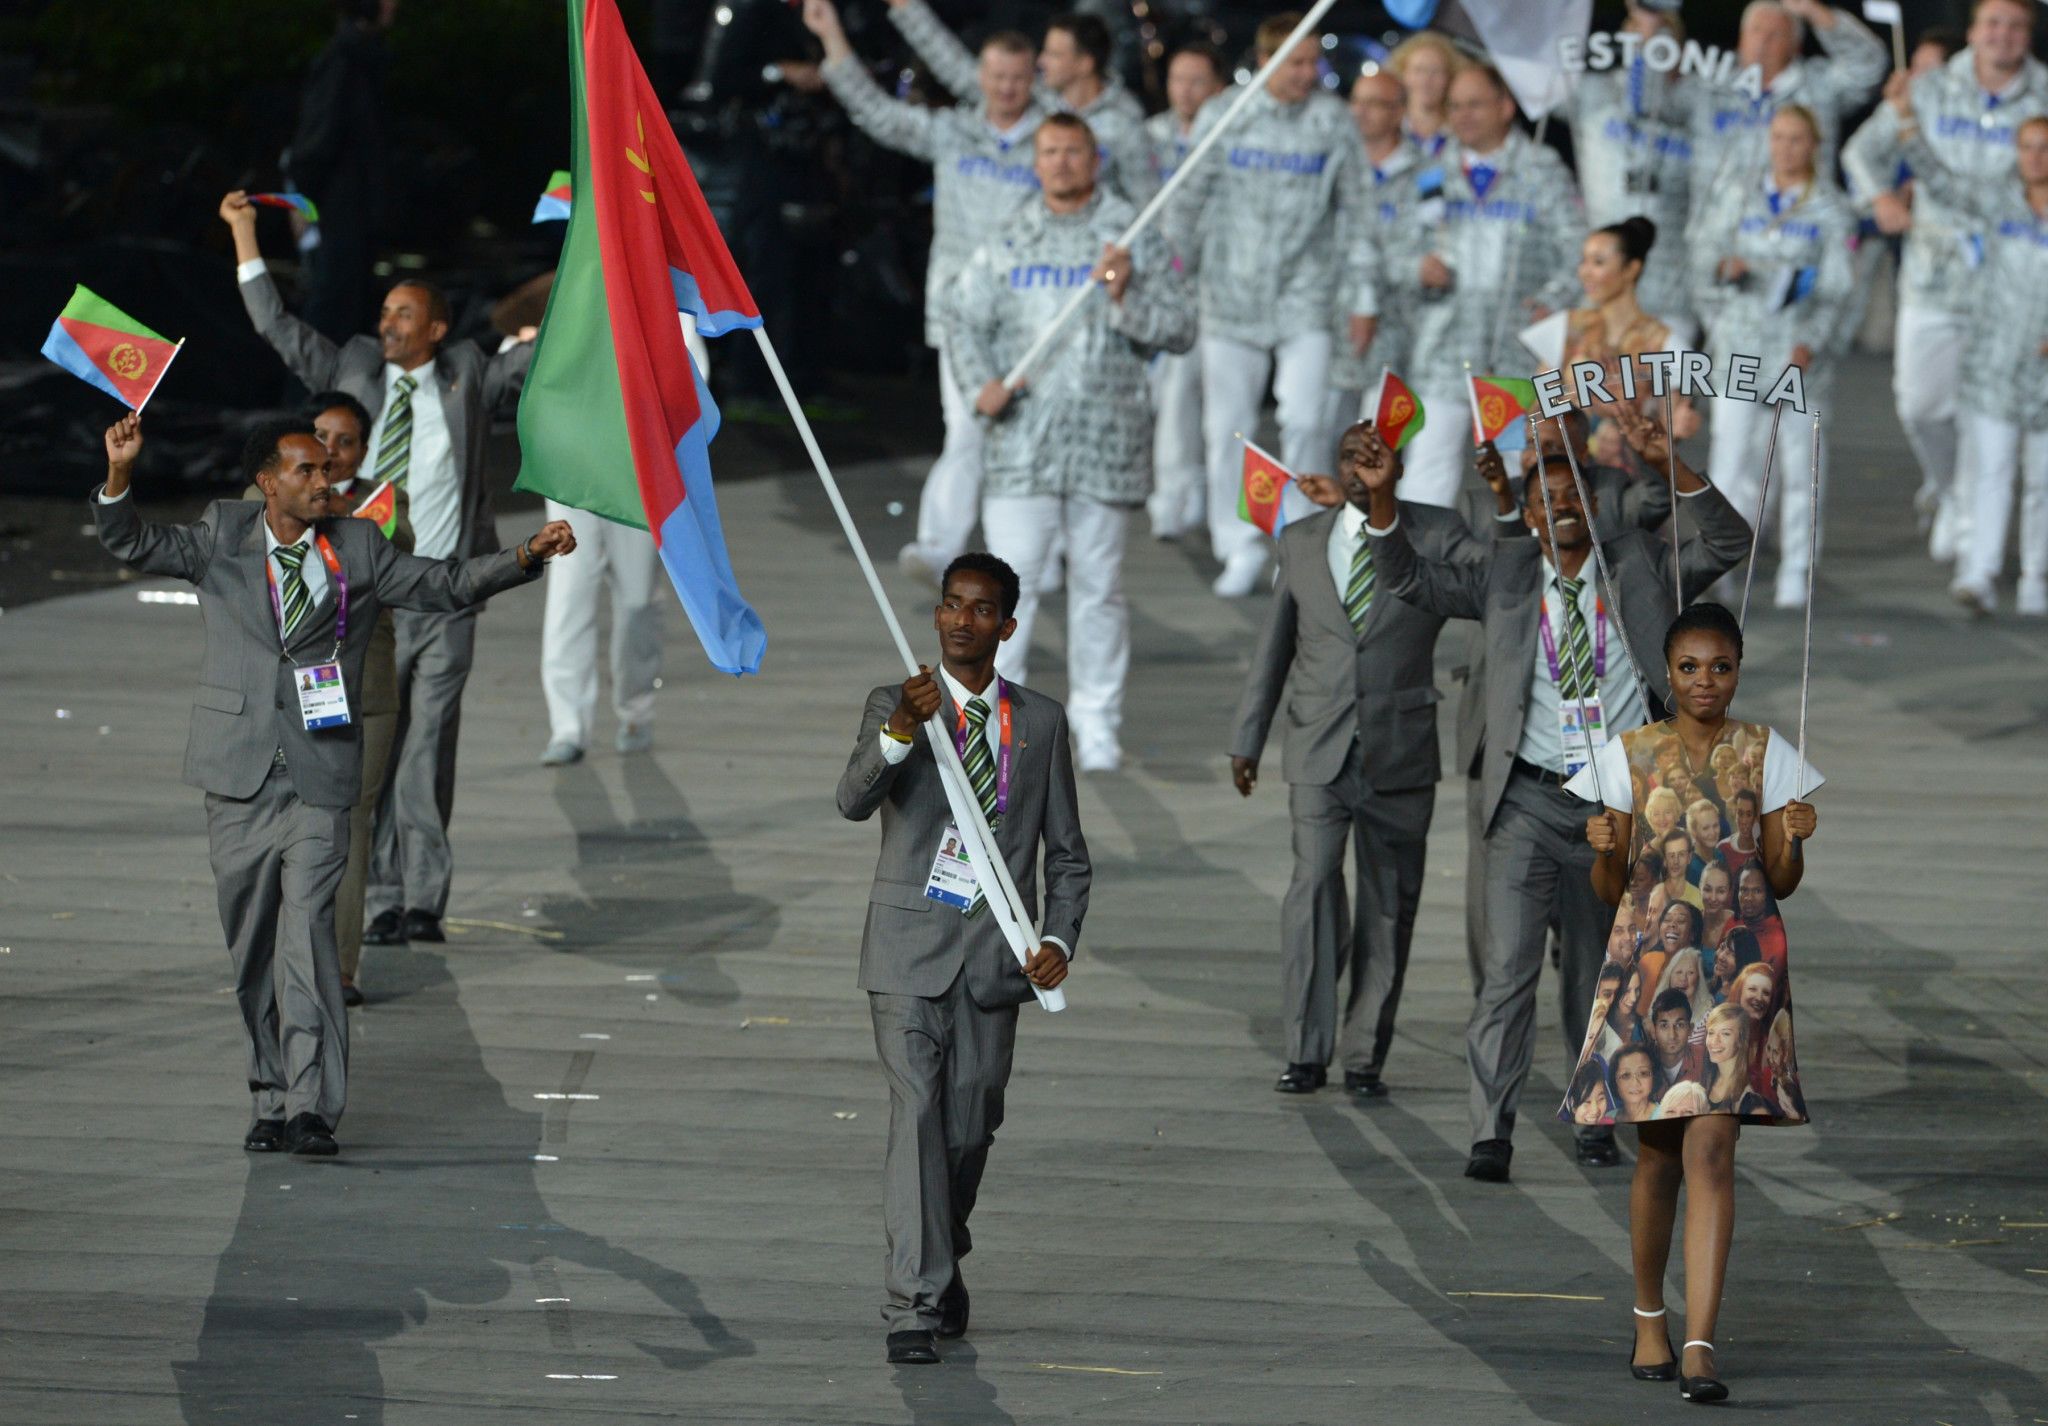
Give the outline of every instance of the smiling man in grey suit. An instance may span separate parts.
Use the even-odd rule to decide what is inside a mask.
[[[969,1298],[957,1264],[972,1246],[968,1226],[995,1131],[1001,1123],[1020,1004],[1064,981],[1087,906],[1092,871],[1080,826],[1067,720],[1059,703],[995,676],[996,649],[1013,631],[1020,583],[1009,565],[986,553],[969,553],[947,568],[934,618],[942,649],[941,668],[870,692],[856,742],[836,795],[841,815],[859,822],[881,811],[882,842],[867,912],[858,983],[869,995],[877,1049],[890,1086],[891,1111],[885,1174],[887,1360],[922,1365],[938,1361],[934,1337],[959,1337],[968,1327]],[[926,895],[949,836],[957,837],[935,756],[917,728],[937,714],[951,733],[1018,890],[1035,917],[1041,852],[1045,889],[1040,946],[1022,968],[979,898],[966,911]]]
[[[101,542],[118,560],[140,571],[196,585],[207,637],[185,758],[184,780],[205,790],[211,860],[247,1038],[249,1084],[256,1112],[244,1148],[322,1156],[337,1152],[333,1134],[346,1102],[347,1027],[336,940],[334,898],[346,864],[351,812],[361,783],[362,735],[357,715],[367,655],[381,608],[456,611],[539,576],[547,558],[575,548],[567,523],[549,524],[519,548],[464,561],[423,559],[398,551],[369,520],[330,517],[330,457],[308,420],[268,421],[250,434],[242,475],[262,488],[264,502],[217,500],[190,526],[144,522],[129,495],[130,477],[143,445],[139,417],[131,413],[106,432],[107,480],[92,503]],[[301,712],[324,666],[337,666],[349,707]]]
[[[1571,759],[1564,726],[1582,698],[1599,702],[1608,739],[1663,716],[1670,692],[1660,641],[1679,611],[1670,541],[1637,528],[1601,532],[1600,547],[1612,572],[1618,609],[1598,585],[1594,540],[1600,502],[1582,503],[1568,461],[1551,455],[1525,477],[1522,518],[1535,538],[1500,541],[1488,563],[1476,566],[1431,559],[1419,553],[1394,494],[1391,462],[1374,461],[1364,475],[1371,494],[1368,529],[1384,589],[1444,616],[1482,621],[1486,671],[1476,762],[1486,873],[1481,979],[1467,1033],[1473,1147],[1466,1176],[1495,1183],[1508,1180],[1517,1105],[1534,1053],[1536,991],[1549,923],[1558,920],[1562,945],[1561,1010],[1568,1053],[1578,1052],[1612,913],[1591,891],[1592,853],[1563,782],[1585,758]],[[1677,557],[1676,580],[1688,602],[1748,553],[1750,526],[1722,495],[1680,460],[1675,463],[1677,491],[1695,528]],[[1631,405],[1613,407],[1631,449],[1654,470],[1669,469],[1672,456],[1665,433]],[[1587,1129],[1578,1138],[1579,1163],[1602,1167],[1620,1162],[1611,1129]]]
[[[1285,772],[1293,821],[1294,874],[1282,906],[1282,973],[1288,1064],[1275,1087],[1281,1093],[1309,1093],[1324,1086],[1336,1045],[1336,983],[1348,971],[1344,1013],[1345,1087],[1363,1098],[1385,1094],[1382,1072],[1392,1039],[1423,879],[1425,846],[1440,768],[1432,655],[1445,618],[1394,597],[1379,585],[1364,526],[1369,494],[1363,476],[1378,440],[1369,422],[1347,429],[1338,448],[1338,484],[1346,503],[1285,527],[1278,540],[1279,574],[1270,615],[1255,651],[1231,743],[1233,781],[1243,797],[1252,795],[1269,730],[1286,693]],[[1488,551],[1453,510],[1404,502],[1399,507],[1415,541],[1433,559],[1477,563]],[[1354,846],[1355,910],[1346,904],[1343,865],[1347,840]]]

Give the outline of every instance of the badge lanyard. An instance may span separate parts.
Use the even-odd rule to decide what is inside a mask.
[[[335,584],[337,603],[335,654],[329,657],[337,656],[346,637],[349,596],[348,584],[341,565],[325,535],[316,533],[315,544]],[[265,563],[268,592],[282,641],[284,637],[284,617],[275,572],[271,560],[267,557]]]
[[[997,761],[997,817],[1006,813],[1012,761],[1012,716],[1011,703],[1006,683],[997,677],[999,739],[1000,749]],[[963,706],[958,715],[955,735],[956,749],[964,761],[968,735],[966,714]]]
[[[1561,685],[1561,670],[1556,644],[1549,618],[1546,604],[1540,615],[1539,627],[1549,672],[1554,685]],[[1596,682],[1605,677],[1606,661],[1606,629],[1604,605],[1604,598],[1596,596],[1595,675]]]

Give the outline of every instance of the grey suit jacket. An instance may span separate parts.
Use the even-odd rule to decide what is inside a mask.
[[[1485,684],[1477,700],[1484,720],[1473,730],[1476,745],[1473,774],[1483,780],[1483,816],[1489,824],[1504,791],[1525,718],[1530,674],[1537,652],[1542,550],[1537,539],[1502,540],[1493,546],[1493,559],[1480,566],[1421,557],[1407,532],[1405,516],[1389,534],[1373,538],[1381,587],[1447,617],[1482,620]],[[1673,591],[1672,550],[1667,540],[1643,530],[1626,530],[1600,541],[1618,588],[1619,612],[1631,641],[1651,718],[1663,717],[1669,697],[1668,677],[1661,654],[1662,637],[1678,613]],[[1681,548],[1680,573],[1688,603],[1748,553],[1751,526],[1712,486],[1683,501],[1697,528]]]
[[[435,357],[434,372],[462,490],[460,527],[454,554],[459,557],[487,554],[500,548],[484,478],[484,453],[492,414],[515,405],[531,361],[533,343],[520,343],[490,358],[472,341],[445,344]],[[362,333],[339,345],[286,310],[273,281],[267,274],[238,285],[255,330],[280,356],[289,370],[313,392],[337,388],[359,399],[375,421],[385,400],[384,358],[377,338]]]
[[[350,598],[346,639],[339,656],[353,717],[348,725],[315,731],[305,730],[292,681],[293,667],[326,660],[334,645],[338,599],[331,576],[321,600],[283,648],[268,588],[262,504],[216,500],[193,525],[160,524],[141,520],[132,497],[109,503],[91,501],[101,542],[118,560],[142,572],[184,580],[198,587],[206,640],[184,765],[186,783],[235,800],[254,796],[267,776],[280,745],[298,797],[312,806],[352,807],[361,782],[361,714],[356,700],[363,690],[367,652],[384,608],[453,612],[539,576],[520,570],[515,552],[501,551],[470,560],[431,561],[400,552],[367,520],[343,517],[320,522],[347,579]]]
[[[1444,617],[1394,596],[1381,579],[1362,630],[1353,629],[1328,565],[1327,544],[1342,511],[1333,508],[1284,527],[1278,542],[1279,570],[1271,611],[1251,660],[1250,674],[1238,707],[1232,755],[1259,759],[1283,695],[1287,696],[1283,771],[1288,782],[1324,786],[1341,775],[1352,740],[1359,739],[1366,778],[1378,792],[1430,786],[1442,776],[1435,707],[1441,696],[1433,682],[1433,653]],[[1478,564],[1489,551],[1453,509],[1403,503],[1402,522],[1428,558]]]
[[[885,684],[869,693],[853,752],[838,785],[837,804],[843,817],[860,822],[881,811],[882,837],[863,938],[858,985],[867,991],[937,997],[964,971],[968,992],[984,1008],[1021,1003],[1034,995],[993,917],[985,911],[970,918],[921,894],[951,815],[933,752],[921,731],[906,758],[893,766],[881,755],[879,730],[897,705],[901,685]],[[1066,715],[1058,702],[1011,683],[1013,764],[1008,807],[995,837],[1025,904],[1037,916],[1039,858],[1043,848],[1045,896],[1041,933],[1077,951],[1091,883],[1091,865],[1080,826]],[[948,696],[942,715],[948,728],[959,716]]]

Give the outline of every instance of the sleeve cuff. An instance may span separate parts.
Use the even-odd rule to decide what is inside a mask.
[[[1399,526],[1400,518],[1397,512],[1396,519],[1384,528],[1375,528],[1368,518],[1364,523],[1363,528],[1367,536],[1382,537],[1389,535]]]
[[[1046,944],[1056,945],[1066,959],[1071,962],[1073,955],[1071,947],[1059,937],[1048,935],[1044,935],[1041,940]]]
[[[247,283],[267,274],[267,266],[265,260],[257,258],[237,264],[236,277],[238,283]]]
[[[1519,523],[1522,519],[1522,512],[1518,509],[1505,512],[1495,512],[1493,519],[1497,522],[1503,524]]]
[[[912,742],[901,742],[891,737],[885,732],[878,731],[877,735],[883,760],[892,766],[902,763],[908,756],[913,746]]]
[[[129,491],[125,490],[119,496],[108,496],[105,491],[104,482],[95,493],[95,502],[99,504],[109,504],[120,503],[128,498]]]
[[[1712,488],[1711,483],[1703,482],[1699,488],[1691,491],[1678,491],[1677,495],[1680,500],[1688,500],[1703,494],[1708,490]]]

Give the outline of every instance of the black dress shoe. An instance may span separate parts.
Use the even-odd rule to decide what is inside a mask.
[[[441,916],[415,908],[404,912],[403,940],[439,943],[446,941]]]
[[[278,1152],[283,1146],[285,1124],[282,1119],[258,1119],[252,1125],[245,1136],[243,1148],[249,1152],[263,1153]]]
[[[940,1360],[932,1332],[922,1329],[890,1332],[886,1339],[886,1361],[891,1364],[937,1364]]]
[[[1306,1063],[1290,1063],[1276,1083],[1275,1088],[1277,1092],[1289,1094],[1308,1094],[1320,1089],[1327,1083],[1327,1070],[1323,1066]]]
[[[364,944],[375,945],[405,944],[406,938],[403,913],[395,908],[378,913],[365,928],[362,938]]]
[[[1464,1172],[1466,1177],[1485,1182],[1503,1183],[1509,1181],[1512,1146],[1510,1141],[1503,1139],[1491,1139],[1474,1143]]]
[[[1377,1073],[1358,1071],[1345,1071],[1344,1084],[1347,1091],[1357,1098],[1372,1098],[1387,1097],[1389,1089]]]
[[[1680,1374],[1681,1398],[1696,1404],[1713,1404],[1727,1399],[1730,1391],[1723,1382],[1712,1376],[1688,1376]],[[1685,1344],[1687,1351],[1694,1346],[1701,1346],[1713,1351],[1712,1343],[1701,1340],[1692,1340]]]
[[[1621,1164],[1621,1157],[1612,1130],[1591,1132],[1578,1137],[1576,1143],[1576,1161],[1581,1167],[1613,1167]]]
[[[351,978],[344,976],[342,980],[342,993],[345,1006],[351,1008],[360,1007],[364,1002],[364,997],[360,989]]]
[[[290,1121],[283,1132],[283,1148],[292,1155],[312,1157],[328,1157],[338,1154],[338,1146],[328,1125],[317,1115],[310,1112],[302,1112]]]
[[[939,1317],[935,1332],[939,1339],[956,1339],[963,1336],[968,1326],[970,1303],[968,1292],[956,1267],[954,1281],[939,1300]]]

